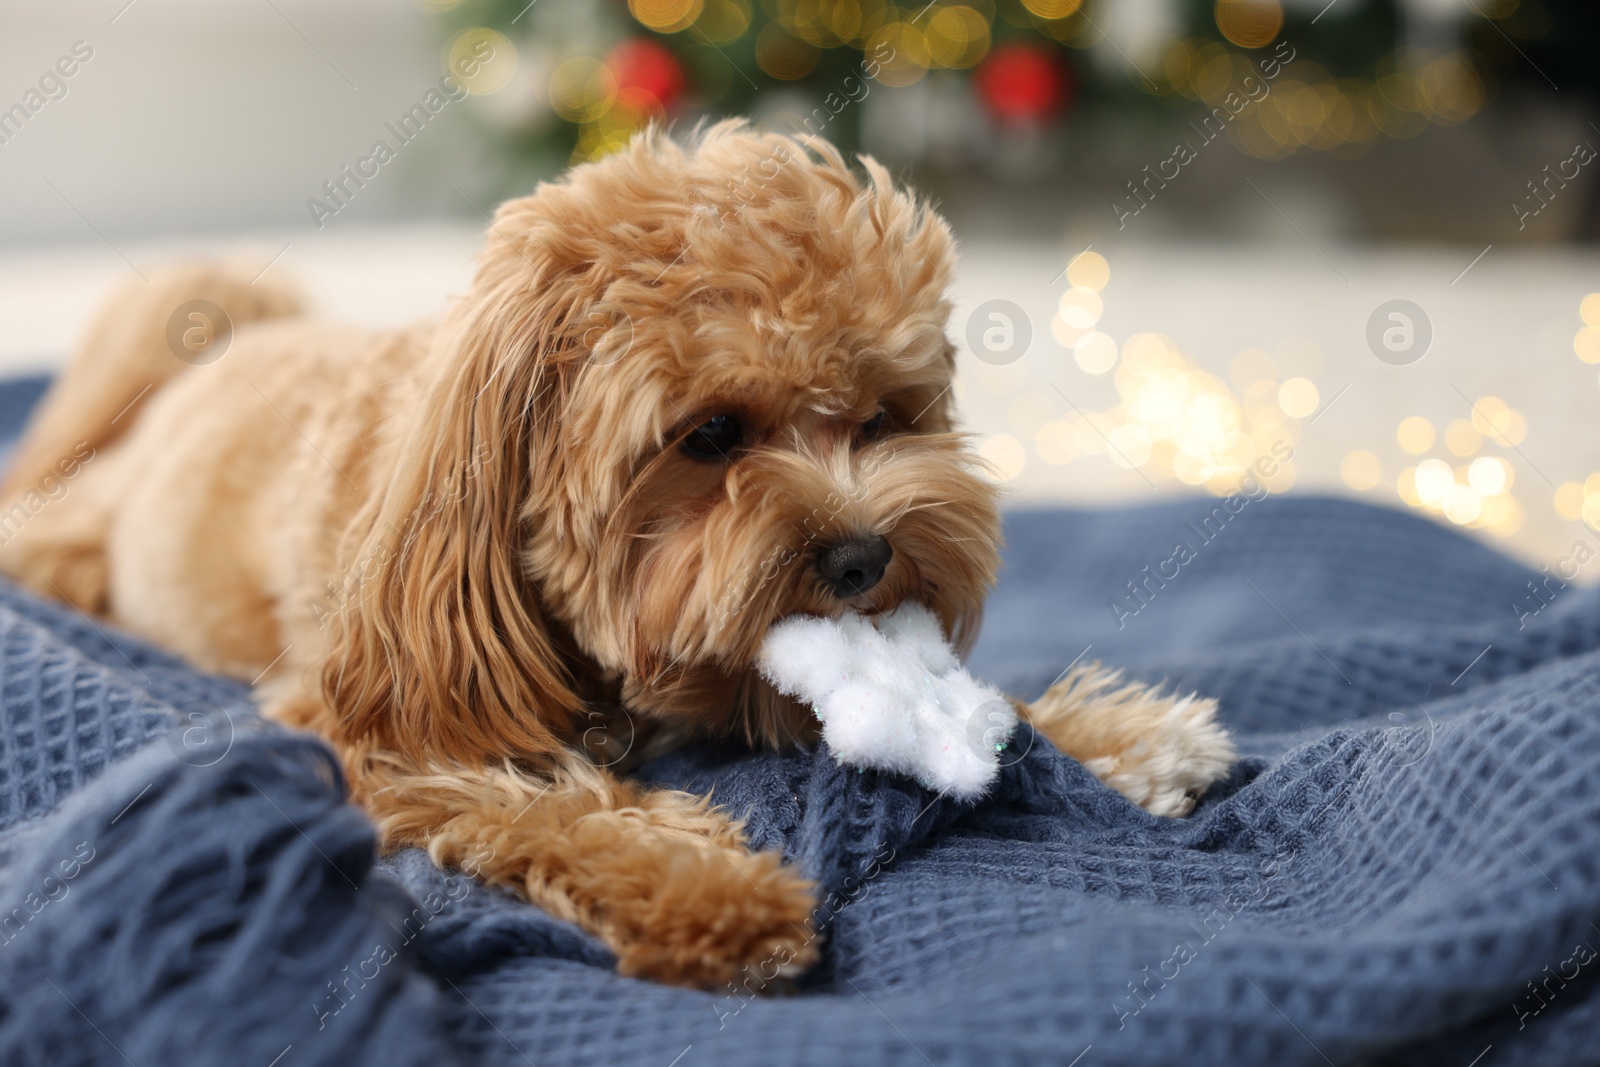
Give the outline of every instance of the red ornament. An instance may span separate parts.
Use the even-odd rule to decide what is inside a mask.
[[[652,40],[640,38],[624,42],[613,49],[605,62],[616,83],[618,102],[639,112],[658,113],[671,107],[681,97],[684,86],[684,74],[678,60],[663,46]]]
[[[1068,87],[1065,71],[1055,56],[1046,49],[1032,44],[1014,43],[996,47],[974,73],[976,92],[990,112],[1002,122],[1040,122],[1066,103]]]

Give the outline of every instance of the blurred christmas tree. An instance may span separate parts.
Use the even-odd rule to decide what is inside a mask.
[[[1157,122],[1173,106],[1222,108],[1247,98],[1226,132],[1238,149],[1271,160],[1306,150],[1358,154],[1386,139],[1412,137],[1431,125],[1459,123],[1477,113],[1537,39],[1560,36],[1561,20],[1535,0],[1473,0],[1465,6],[1422,0],[920,0],[906,6],[875,0],[417,0],[437,12],[448,35],[445,58],[494,51],[468,88],[494,100],[485,112],[522,170],[543,173],[614,150],[645,122],[666,119],[683,126],[702,116],[745,115],[787,132],[815,131],[850,151],[861,147],[909,159],[994,168],[1019,157],[996,144],[1048,145],[1069,136],[1074,123],[1101,116],[1130,124]],[[1284,57],[1272,67],[1271,91],[1252,98],[1248,83]]]

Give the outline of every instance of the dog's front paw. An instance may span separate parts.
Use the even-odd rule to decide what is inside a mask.
[[[1143,733],[1128,749],[1085,761],[1085,767],[1111,787],[1153,814],[1174,817],[1188,815],[1203,792],[1228,773],[1236,754],[1225,728],[1215,721],[1216,702],[1193,696],[1156,704],[1134,716],[1144,721]]]
[[[733,983],[757,993],[808,968],[817,959],[816,935],[809,921],[815,904],[814,885],[770,852],[755,853],[719,848],[682,849],[669,863],[640,876],[626,896],[621,893],[607,901],[607,939],[617,953],[619,973],[677,985],[716,990]]]
[[[1191,812],[1198,797],[1227,774],[1237,755],[1227,732],[1216,720],[1216,701],[1192,695],[1182,697],[1137,684],[1122,684],[1120,673],[1089,665],[1072,670],[1027,709],[1033,725],[1064,752],[1075,757],[1100,780],[1155,815],[1178,817]]]

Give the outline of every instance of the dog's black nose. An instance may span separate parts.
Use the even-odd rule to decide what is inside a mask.
[[[819,553],[818,568],[822,578],[831,591],[840,598],[848,598],[865,593],[880,582],[893,555],[892,549],[887,539],[875,534],[868,534],[825,548]]]

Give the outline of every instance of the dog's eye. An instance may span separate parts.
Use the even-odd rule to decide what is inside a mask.
[[[862,437],[869,442],[876,439],[884,432],[886,425],[886,412],[880,411],[862,424],[860,430]]]
[[[743,428],[734,416],[724,414],[713,417],[690,432],[681,443],[683,451],[694,458],[704,460],[726,460],[743,439]]]

